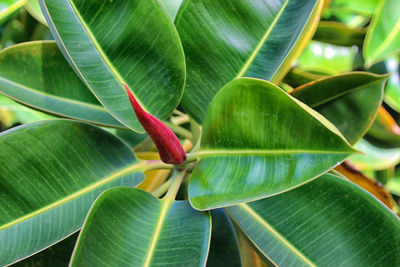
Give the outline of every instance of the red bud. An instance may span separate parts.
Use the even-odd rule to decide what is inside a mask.
[[[163,162],[170,164],[178,165],[183,163],[186,157],[186,154],[180,142],[174,133],[164,124],[154,116],[144,111],[131,92],[127,85],[123,84],[128,94],[131,103],[137,117],[140,122],[155,144],[159,152],[160,157]]]

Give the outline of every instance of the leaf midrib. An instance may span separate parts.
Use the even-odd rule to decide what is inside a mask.
[[[264,35],[244,65],[235,78],[238,78],[243,76],[249,68],[251,64],[255,59],[257,55],[265,43],[268,37],[274,28],[284,11],[289,1],[290,0],[286,0],[279,11]]]
[[[332,101],[341,97],[345,95],[349,94],[353,92],[361,89],[362,87],[375,84],[376,83],[378,83],[382,81],[382,79],[380,79],[364,84],[361,85],[348,90],[347,90],[335,95],[328,98],[315,103],[309,105],[309,107],[314,108],[315,108],[322,105]],[[304,87],[305,90],[308,87]],[[297,97],[295,96],[294,96],[292,97]]]
[[[0,77],[0,81],[19,87],[24,90],[29,91],[36,94],[41,95],[48,98],[70,103],[76,105],[89,108],[94,109],[108,113],[102,106],[94,104],[68,98],[49,94],[38,90],[33,89],[22,84]],[[4,92],[1,92],[5,95],[27,105],[30,105],[24,101],[20,101],[14,97]],[[35,106],[36,108],[35,104],[30,106]]]
[[[218,149],[206,149],[196,152],[192,154],[198,158],[199,158],[217,155],[267,155],[280,154],[284,155],[289,154],[352,154],[352,151],[335,151],[325,150],[327,151],[321,150],[304,150],[300,149],[296,150],[273,150],[249,149],[239,150],[241,149],[236,150]]]
[[[244,203],[237,205],[252,217],[259,223],[271,234],[291,251],[299,258],[305,263],[309,266],[316,267],[317,265],[315,264],[293,245],[283,236],[258,214],[246,204]]]
[[[142,171],[146,169],[146,164],[142,162],[138,162],[128,166],[116,172],[112,173],[104,178],[76,192],[71,194],[48,205],[26,215],[0,226],[0,231],[29,219],[36,216],[41,214],[54,208],[60,206],[81,196],[99,187],[129,173],[136,171]]]

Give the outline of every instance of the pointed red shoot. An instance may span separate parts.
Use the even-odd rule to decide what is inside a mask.
[[[162,122],[152,115],[143,110],[143,109],[137,101],[130,90],[127,85],[123,84],[128,94],[131,103],[137,117],[139,121],[148,134],[155,144],[158,150],[161,160],[165,163],[171,164],[178,165],[183,163],[186,157],[186,153],[183,148],[180,142],[174,133]]]

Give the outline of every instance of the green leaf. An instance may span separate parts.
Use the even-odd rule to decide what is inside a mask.
[[[22,7],[23,7],[26,1],[27,0],[2,0],[0,3],[0,25],[6,21],[10,16],[11,15]]]
[[[306,71],[319,72],[323,72],[329,74],[336,74],[342,72],[351,71],[353,68],[353,64],[356,54],[356,50],[352,47],[348,47],[338,46],[319,42],[315,41],[311,41],[303,52],[299,57],[297,61],[297,66],[302,69]]]
[[[368,130],[372,124],[377,114],[379,108],[382,102],[384,84],[388,77],[387,75],[377,75],[365,72],[353,72],[349,73],[324,78],[311,82],[296,89],[290,94],[317,111],[335,125],[349,142],[351,144],[356,143]]]
[[[383,148],[377,147],[363,139],[361,139],[354,147],[362,153],[349,156],[349,160],[359,169],[364,170],[382,170],[393,167],[400,163],[400,148]]]
[[[393,12],[400,9],[400,1],[396,0],[382,0],[377,7],[376,12],[368,29],[363,49],[363,53],[366,60],[366,66],[370,65],[375,62],[379,61],[400,52],[400,17],[398,12]]]
[[[121,84],[127,84],[133,92],[144,109],[160,119],[165,119],[175,108],[178,104],[182,95],[185,78],[185,65],[183,51],[178,35],[170,17],[166,14],[158,1],[138,0],[125,0],[111,1],[107,0],[89,1],[40,0],[43,12],[55,39],[64,55],[84,82],[93,92],[104,106],[123,124],[136,131],[144,132],[130,104],[125,90]]]
[[[1,95],[0,96],[0,107],[11,112],[13,119],[13,123],[19,123],[23,124],[30,123],[43,120],[53,119],[54,117],[36,110],[31,109],[20,104],[5,96]]]
[[[187,78],[185,92],[181,102],[184,108],[198,123],[203,121],[209,104],[218,91],[228,82],[237,77],[250,77],[266,79],[278,79],[286,69],[296,55],[292,49],[299,51],[304,43],[311,39],[314,29],[309,26],[316,27],[315,19],[317,19],[321,10],[323,1],[315,0],[296,0],[276,1],[264,0],[242,1],[217,1],[211,2],[207,0],[185,0],[182,5],[175,20],[176,26],[181,38],[186,57],[187,69]]]
[[[172,20],[175,20],[175,18],[178,12],[180,6],[183,0],[161,0],[164,6],[167,11],[167,12],[170,16]]]
[[[108,190],[100,196],[93,206],[85,222],[73,254],[70,265],[75,266],[198,266],[204,266],[207,258],[211,231],[211,219],[209,213],[199,212],[192,209],[187,201],[175,201],[168,199],[160,200],[148,193],[139,189],[121,187]]]
[[[59,116],[71,118],[111,127],[125,127],[116,120],[104,109],[71,68],[62,55],[54,41],[38,41],[20,44],[2,50],[0,54],[0,92],[23,104],[39,110]]]
[[[71,234],[79,229],[92,203],[101,192],[113,186],[125,185],[136,186],[142,179],[144,174],[138,173],[145,167],[137,161],[134,154],[128,146],[118,138],[97,127],[79,122],[64,120],[50,120],[14,128],[0,134],[0,202],[0,265],[3,266],[24,258],[49,246]]]
[[[354,46],[352,45],[362,46],[364,40],[365,34],[365,29],[361,28],[351,28],[343,23],[334,21],[321,21],[318,26],[317,31],[313,37],[313,41],[314,40],[340,46]]]
[[[37,20],[44,25],[48,26],[47,25],[47,23],[44,17],[39,4],[38,0],[27,0],[26,4],[25,5],[26,10]]]
[[[219,267],[221,266],[238,267],[242,266],[241,261],[238,237],[237,236],[234,228],[231,221],[226,213],[223,209],[216,209],[211,211],[212,223],[212,230],[211,239],[210,250],[207,261],[207,267]]]
[[[288,192],[256,202],[246,203],[227,208],[228,212],[265,256],[269,258],[279,266],[396,266],[400,264],[400,226],[398,218],[380,202],[367,192],[352,183],[333,175],[325,175],[305,185]]]
[[[350,0],[352,1],[346,0],[334,0],[329,8],[334,9],[338,9],[341,11],[347,11],[354,12],[369,16],[373,14],[377,5],[380,0]]]
[[[63,267],[67,267],[75,245],[78,234],[76,233],[67,238],[52,246],[32,256],[10,266],[13,267],[47,267],[52,266]]]
[[[193,154],[188,156],[188,160],[195,158],[200,159],[193,171],[189,184],[189,198],[193,207],[200,210],[210,209],[262,198],[288,190],[318,176],[343,160],[354,151],[344,139],[336,128],[319,114],[293,98],[271,83],[260,80],[248,78],[241,78],[233,81],[225,86],[216,96],[210,106],[204,123],[200,149]]]

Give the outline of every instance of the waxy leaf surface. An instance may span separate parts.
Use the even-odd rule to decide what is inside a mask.
[[[383,86],[388,77],[364,72],[353,72],[329,77],[314,81],[299,87],[292,91],[291,95],[295,97],[324,116],[337,127],[348,141],[352,144],[356,143],[367,131],[372,124],[377,114],[379,108],[382,102],[383,94]]]
[[[26,0],[2,0],[0,3],[0,25],[6,21],[12,14],[20,9],[25,4]]]
[[[400,10],[400,1],[396,0],[381,0],[379,3],[371,23],[368,28],[363,48],[363,53],[367,65],[371,65],[373,63],[400,52],[400,13],[397,11]]]
[[[143,179],[143,174],[139,173],[142,167],[129,147],[117,137],[97,127],[79,122],[64,120],[51,120],[26,125],[9,130],[0,134],[0,265],[3,266],[24,258],[49,246],[75,232],[80,228],[91,205],[99,194],[107,188],[120,185],[135,186]]]
[[[371,195],[357,186],[341,178],[331,175],[325,175],[305,185],[285,193],[258,201],[242,204],[227,208],[230,215],[239,225],[261,252],[279,266],[396,266],[400,264],[400,226],[398,217]]]
[[[55,115],[89,122],[101,125],[115,127],[125,127],[113,118],[105,108],[104,109],[87,87],[83,83],[71,68],[65,59],[54,41],[39,41],[35,42],[22,43],[0,51],[0,92],[23,104]]]
[[[196,266],[204,266],[207,258],[211,231],[211,218],[208,212],[199,212],[192,209],[187,201],[170,201],[165,199],[161,200],[146,192],[135,188],[120,187],[109,190],[102,194],[92,207],[81,232],[71,260],[71,266]]]
[[[319,114],[293,98],[271,83],[260,80],[248,78],[239,78],[228,84],[217,94],[209,108],[204,124],[200,148],[192,155],[188,155],[188,159],[195,156],[199,161],[193,171],[189,184],[189,198],[192,205],[197,209],[202,210],[231,205],[246,201],[258,199],[282,192],[313,179],[337,164],[354,152],[335,127]]]
[[[296,50],[301,50],[303,44],[311,38],[317,23],[322,5],[323,1],[313,0],[271,0],[233,1],[186,0],[182,3],[175,21],[176,26],[180,35],[185,52],[187,68],[187,79],[182,104],[186,111],[198,122],[203,121],[209,104],[218,91],[228,82],[237,77],[251,77],[269,80],[278,78],[285,69],[296,53],[291,53],[292,47]]]
[[[40,0],[43,12],[55,39],[63,53],[73,67],[76,72],[104,106],[123,124],[136,131],[142,132],[143,130],[132,109],[125,90],[121,84],[126,84],[134,93],[136,98],[145,110],[160,119],[165,119],[175,108],[178,104],[182,95],[185,78],[185,65],[183,51],[178,35],[172,21],[158,1],[138,0],[121,0],[115,1],[103,0],[97,1],[75,0],[68,1],[60,0]]]

